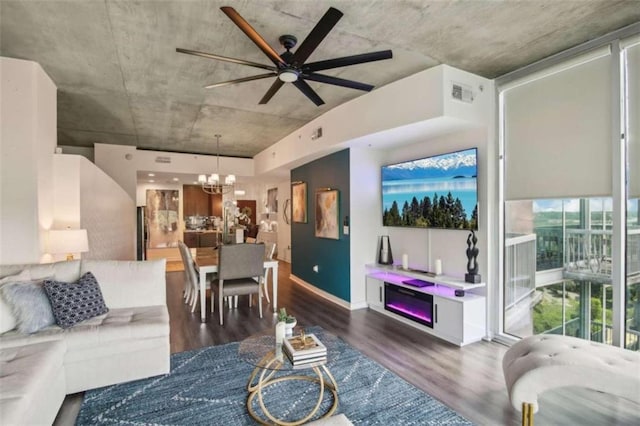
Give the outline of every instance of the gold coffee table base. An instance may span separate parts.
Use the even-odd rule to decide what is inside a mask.
[[[267,420],[260,418],[252,407],[252,403],[257,394],[260,406],[265,415],[273,424],[287,426],[294,426],[303,424],[310,420],[317,412],[322,402],[325,388],[331,392],[333,396],[333,403],[329,410],[320,418],[329,417],[334,413],[338,405],[337,385],[328,368],[324,365],[308,368],[314,371],[317,377],[298,375],[292,375],[280,377],[273,379],[272,378],[277,371],[281,362],[276,358],[273,358],[262,367],[260,366],[254,369],[250,377],[247,387],[249,394],[247,400],[247,409],[252,418],[261,424],[268,425]],[[319,383],[319,395],[317,403],[309,413],[304,417],[298,420],[292,421],[287,421],[274,417],[266,407],[263,400],[262,390],[267,387],[276,383],[291,380],[302,380]],[[256,384],[252,384],[259,372],[260,373]],[[324,374],[327,375],[328,381],[325,381]],[[268,369],[274,364],[273,369]]]

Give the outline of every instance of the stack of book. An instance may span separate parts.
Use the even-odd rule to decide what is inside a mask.
[[[294,367],[301,367],[316,363],[326,362],[327,358],[327,349],[314,334],[304,334],[306,335],[288,337],[284,339],[283,350],[291,361]]]

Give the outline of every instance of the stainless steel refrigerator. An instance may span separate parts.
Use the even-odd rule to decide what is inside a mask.
[[[137,256],[137,260],[145,260],[146,258],[147,235],[146,222],[145,210],[145,206],[137,207],[137,232],[136,236]]]

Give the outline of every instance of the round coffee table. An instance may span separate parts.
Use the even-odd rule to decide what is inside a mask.
[[[338,405],[338,386],[327,366],[325,361],[298,366],[294,366],[280,346],[276,348],[274,330],[267,331],[248,337],[241,342],[238,349],[239,358],[255,367],[250,376],[247,386],[248,393],[247,402],[247,409],[252,418],[261,424],[266,424],[270,421],[277,425],[294,426],[308,422],[317,412],[323,400],[325,389],[332,394],[333,403],[329,408],[320,418],[329,417],[334,413]],[[318,384],[318,399],[311,411],[296,420],[286,420],[275,417],[266,407],[263,394],[264,389],[276,383],[299,380],[313,382]],[[325,331],[311,330],[305,334],[313,333],[327,348],[327,358],[335,350],[337,337]],[[267,419],[261,418],[251,406],[256,395],[261,409]],[[296,372],[285,376],[274,377],[277,372]],[[314,373],[307,375],[301,373]]]

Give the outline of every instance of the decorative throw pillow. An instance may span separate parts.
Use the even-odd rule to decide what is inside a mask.
[[[0,292],[0,334],[14,329],[17,325],[17,319],[13,313],[13,309],[4,298],[1,291]],[[4,284],[21,281],[29,281],[31,278],[29,270],[23,270],[18,274],[0,279],[0,289],[1,289]]]
[[[51,307],[41,281],[23,282],[19,281],[5,284],[0,288],[3,297],[10,306],[17,321],[17,330],[21,333],[29,334],[34,333],[42,329],[55,324],[55,321]]]
[[[93,317],[107,313],[108,309],[105,304],[98,282],[91,272],[87,272],[75,283],[69,283],[50,280],[45,280],[44,286],[52,308],[56,323],[63,328],[68,328],[80,322]]]

